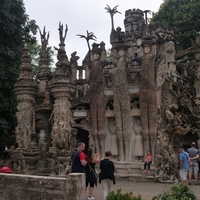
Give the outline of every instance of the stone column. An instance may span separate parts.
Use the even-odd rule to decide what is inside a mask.
[[[32,147],[34,142],[31,138],[34,138],[35,130],[35,125],[33,121],[34,120],[35,112],[35,95],[37,88],[36,84],[33,79],[31,63],[30,57],[27,48],[24,48],[24,52],[22,58],[22,62],[19,68],[20,72],[19,77],[14,87],[14,90],[17,97],[18,104],[17,109],[18,109],[16,114],[17,118],[18,124],[16,128],[16,139],[19,148],[23,148]]]
[[[71,114],[69,98],[74,91],[75,87],[75,86],[72,79],[72,73],[71,64],[68,60],[68,58],[66,54],[64,41],[66,36],[67,30],[67,25],[65,32],[64,37],[62,36],[63,32],[63,25],[59,24],[60,42],[57,57],[58,61],[56,64],[56,69],[53,75],[52,79],[50,83],[51,94],[52,94],[55,100],[54,103],[54,107],[51,115],[52,123],[52,132],[51,130],[52,146],[54,148],[56,148],[57,152],[62,154],[61,156],[65,156],[71,153],[72,147],[71,148],[72,130],[71,124],[72,120],[72,114]],[[65,155],[63,155],[63,151],[64,153],[65,151]]]
[[[18,103],[16,116],[17,118],[18,124],[15,131],[16,135],[16,142],[18,143],[18,147],[14,153],[12,158],[13,166],[13,170],[15,173],[32,174],[36,171],[36,164],[38,157],[38,147],[35,138],[35,103],[36,105],[35,98],[35,94],[37,90],[37,86],[33,78],[31,63],[30,57],[27,48],[25,48],[22,56],[22,60],[21,64],[19,68],[20,73],[14,88]]]

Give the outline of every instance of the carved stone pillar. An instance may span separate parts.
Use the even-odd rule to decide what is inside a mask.
[[[17,118],[18,124],[16,128],[16,140],[18,144],[18,148],[13,154],[12,160],[13,164],[13,171],[16,173],[31,174],[35,173],[38,156],[38,149],[36,141],[35,132],[36,134],[35,127],[35,94],[37,90],[37,86],[33,79],[31,63],[30,57],[27,48],[24,48],[24,52],[22,56],[22,62],[19,68],[20,73],[14,88],[18,103],[17,109],[18,109],[16,114]]]
[[[35,125],[34,121],[35,111],[34,105],[35,107],[35,93],[37,89],[36,83],[34,81],[32,74],[32,70],[30,57],[28,53],[28,49],[24,47],[24,52],[22,58],[22,62],[19,68],[20,72],[19,77],[14,87],[14,90],[17,97],[18,104],[17,108],[18,110],[16,114],[17,118],[18,124],[16,128],[16,139],[19,148],[24,148],[31,147],[34,142],[33,139],[32,139],[35,133]]]
[[[58,62],[56,63],[56,67],[57,67],[55,71],[52,79],[50,83],[51,93],[55,99],[54,103],[54,107],[51,116],[52,122],[52,129],[51,133],[52,143],[52,147],[56,148],[57,150],[58,156],[65,156],[71,153],[70,146],[71,139],[72,135],[72,128],[71,126],[72,116],[70,108],[70,104],[69,100],[68,100],[72,93],[74,92],[75,86],[72,80],[72,72],[71,65],[66,54],[64,41],[65,37],[61,37],[63,39],[59,45],[60,47],[58,50]],[[60,36],[61,36],[63,27],[60,24],[59,32],[60,30]],[[65,155],[63,155],[64,150],[65,151]]]

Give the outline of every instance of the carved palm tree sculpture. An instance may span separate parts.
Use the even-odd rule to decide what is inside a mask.
[[[95,40],[95,42],[97,37],[93,34],[95,33],[91,32],[88,32],[87,30],[87,36],[82,35],[78,34],[76,35],[79,36],[81,37],[79,38],[85,38],[86,39],[89,51],[90,52],[91,51],[89,43],[89,40]]]
[[[123,14],[121,12],[117,11],[118,4],[117,6],[115,6],[112,10],[108,4],[107,7],[104,8],[106,9],[108,13],[110,13],[111,18],[112,30],[114,30],[114,19],[113,18],[116,13],[118,13]]]
[[[145,23],[148,24],[147,14],[151,14],[151,11],[149,10],[144,10],[143,12],[145,15]]]

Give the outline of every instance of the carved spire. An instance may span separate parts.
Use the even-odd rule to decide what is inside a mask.
[[[43,33],[42,33],[40,29],[39,32],[40,30],[41,42],[41,46],[42,44],[40,55],[40,70],[38,75],[38,79],[41,80],[50,80],[52,78],[50,69],[49,64],[49,52],[51,48],[52,47],[48,47],[49,33],[49,31],[47,35],[47,31],[46,33],[45,28],[44,26]]]
[[[31,87],[35,88],[36,87],[33,77],[33,73],[32,75],[33,70],[31,66],[31,61],[28,49],[26,46],[23,50],[23,56],[22,54],[21,64],[19,68],[20,73],[19,74],[19,79],[18,77],[17,81],[15,85],[15,88],[22,86]]]

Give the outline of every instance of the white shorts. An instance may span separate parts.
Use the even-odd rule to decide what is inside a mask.
[[[187,180],[188,169],[180,169],[179,171],[180,179],[183,181]]]

